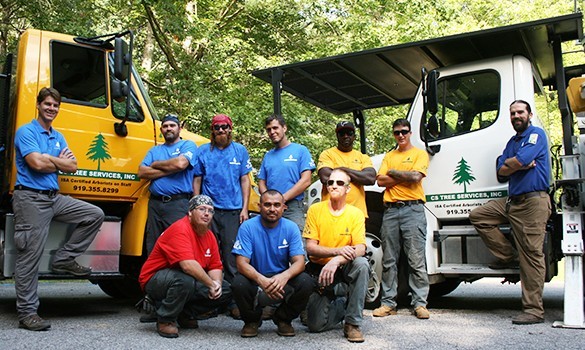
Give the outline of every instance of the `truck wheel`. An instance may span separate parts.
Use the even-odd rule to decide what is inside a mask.
[[[97,283],[101,290],[108,295],[114,298],[119,299],[133,299],[142,297],[144,293],[142,291],[139,285],[137,280],[128,276],[123,277],[125,278],[117,279],[110,279],[98,280]]]
[[[430,285],[429,298],[435,298],[443,296],[449,294],[457,288],[461,282],[461,280],[457,278],[446,278],[446,280],[442,282],[435,284]]]

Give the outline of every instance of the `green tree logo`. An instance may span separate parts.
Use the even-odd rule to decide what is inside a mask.
[[[100,168],[101,162],[111,158],[108,152],[108,145],[103,135],[100,132],[93,140],[87,153],[88,159],[93,161],[97,161],[98,164],[97,169],[99,172]]]
[[[452,180],[455,184],[464,184],[464,193],[467,193],[466,185],[477,179],[473,175],[471,169],[465,160],[462,158],[458,163],[458,165],[454,173]]]

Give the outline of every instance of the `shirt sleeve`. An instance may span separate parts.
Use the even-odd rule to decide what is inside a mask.
[[[232,254],[243,256],[251,260],[253,250],[251,237],[252,231],[251,233],[252,226],[249,221],[245,221],[240,227],[232,250]]]
[[[316,208],[313,204],[313,206],[309,207],[307,214],[306,221],[302,236],[303,238],[316,240],[319,241],[319,234],[316,223],[317,220],[316,215]]]
[[[305,254],[305,252],[302,241],[301,234],[297,225],[293,223],[289,226],[290,228],[289,233],[290,231],[288,242],[289,240],[289,256],[291,257]]]
[[[319,170],[323,168],[334,168],[334,165],[333,160],[331,157],[331,152],[328,150],[326,150],[321,153],[319,157],[317,166],[317,170]]]
[[[197,161],[197,155],[196,157],[197,148],[196,144],[192,141],[188,140],[184,142],[181,148],[181,155],[182,155],[189,161],[190,165],[190,167],[194,167]]]
[[[302,147],[302,152],[301,150],[302,158],[302,163],[300,171],[301,173],[307,170],[311,170],[311,171],[315,170],[315,163],[307,147],[303,146]]]
[[[413,165],[412,170],[417,171],[421,173],[426,176],[429,163],[429,159],[428,155],[426,151],[421,150],[416,157],[415,162]]]
[[[22,157],[26,157],[29,154],[35,152],[41,153],[41,150],[37,140],[34,135],[32,130],[28,127],[21,127],[17,132],[15,138],[15,147],[19,150]]]
[[[384,157],[381,164],[380,169],[379,167],[378,175],[386,175],[389,169],[389,163],[388,165],[389,159],[389,153],[387,153]]]
[[[373,168],[373,164],[371,159],[368,155],[364,154],[362,154],[362,169],[360,170],[363,170],[367,168]]]
[[[362,211],[356,208],[355,213],[355,220],[353,220],[352,234],[352,245],[366,244],[365,233],[365,217]]]
[[[525,141],[516,154],[516,159],[524,166],[529,164],[536,159],[538,155],[542,153],[543,148],[548,148],[547,143],[545,135],[536,128],[528,137],[529,138]]]
[[[196,149],[193,166],[193,175],[197,177],[202,176],[204,172],[204,168],[203,164],[204,160],[203,153],[204,147],[200,147]]]
[[[242,176],[248,174],[252,169],[252,164],[247,150],[242,144],[241,149],[242,155],[241,160],[242,158],[240,172],[241,172],[240,176]]]
[[[147,153],[144,158],[140,165],[143,166],[149,166],[152,164],[153,160],[153,148],[151,148]]]
[[[268,154],[267,152],[263,159],[261,164],[260,169],[257,176],[259,180],[266,180],[266,171],[265,167],[266,155]]]

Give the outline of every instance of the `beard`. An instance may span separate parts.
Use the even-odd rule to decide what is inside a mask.
[[[518,133],[520,133],[526,130],[529,124],[529,119],[525,120],[518,118],[517,118],[513,120],[513,126],[514,130]]]
[[[213,135],[212,136],[212,144],[215,146],[222,148],[227,147],[232,140],[231,133],[223,133],[225,134]]]

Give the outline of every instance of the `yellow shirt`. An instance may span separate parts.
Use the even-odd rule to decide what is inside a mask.
[[[412,148],[404,152],[399,151],[398,149],[387,152],[383,160],[377,175],[387,175],[388,170],[392,169],[402,171],[417,171],[426,176],[429,162],[429,158],[427,152],[413,146]],[[422,181],[414,183],[409,183],[403,182],[385,190],[384,195],[384,202],[394,202],[402,200],[421,200],[425,201],[424,191],[422,185]]]
[[[349,152],[342,152],[336,147],[332,147],[322,152],[318,159],[317,171],[325,167],[331,168],[344,167],[354,170],[360,171],[366,168],[373,167],[370,157],[356,150],[353,150]],[[366,218],[368,217],[366,203],[364,186],[352,183],[350,185],[350,191],[347,195],[346,202],[362,210]],[[329,200],[329,194],[325,188],[322,192],[322,201]]]
[[[329,205],[329,201],[325,201],[316,203],[309,207],[307,214],[305,227],[303,233],[303,238],[317,240],[320,246],[332,248],[342,247],[347,245],[352,246],[360,244],[366,244],[365,233],[365,218],[361,210],[351,205],[346,205],[341,215],[335,216],[330,212]],[[318,258],[309,256],[311,261],[322,265],[324,265],[332,258]]]

